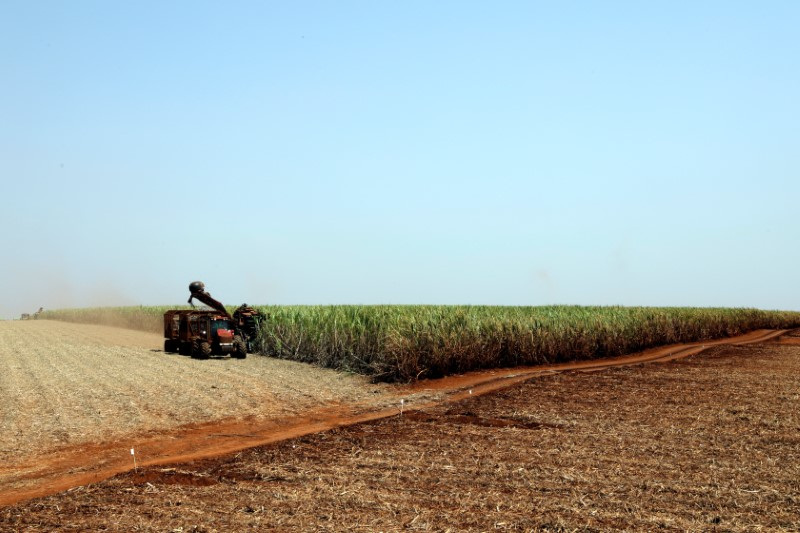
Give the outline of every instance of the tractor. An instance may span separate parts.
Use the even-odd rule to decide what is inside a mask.
[[[206,310],[170,310],[164,313],[164,352],[177,353],[199,359],[207,359],[212,355],[229,355],[234,358],[244,359],[248,353],[254,349],[260,324],[265,315],[244,303],[231,315],[222,304],[207,293],[202,282],[194,282],[189,286],[191,295],[188,303],[193,305],[192,299],[196,298],[213,309]]]

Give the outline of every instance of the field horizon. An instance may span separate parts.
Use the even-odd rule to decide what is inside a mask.
[[[589,306],[354,305],[301,306],[254,306],[266,315],[257,339],[255,353],[366,375],[374,380],[407,382],[483,369],[554,363],[623,355],[666,344],[694,342],[733,336],[759,329],[784,329],[800,327],[800,312],[733,308]],[[163,314],[167,309],[185,308],[189,306],[133,306],[127,307],[66,309],[45,311],[41,318],[83,323],[115,326],[157,333],[163,330]]]

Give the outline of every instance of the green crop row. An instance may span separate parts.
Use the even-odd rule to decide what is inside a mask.
[[[770,312],[748,309],[589,307],[568,306],[536,307],[445,306],[326,306],[322,307],[265,307],[271,317],[261,339],[261,351],[267,354],[362,373],[386,380],[411,380],[423,377],[435,377],[479,369],[560,362],[626,354],[659,345],[724,337],[762,328],[800,327],[800,313]]]
[[[368,375],[379,380],[408,381],[425,377],[435,377],[479,369],[583,360],[631,353],[658,345],[711,339],[735,335],[761,328],[800,328],[800,313],[749,309],[549,306],[545,307],[457,306],[261,306],[260,310],[267,314],[257,345],[260,353]],[[79,309],[45,312],[44,318],[113,325],[161,332],[161,316],[168,307],[129,307],[125,308]]]

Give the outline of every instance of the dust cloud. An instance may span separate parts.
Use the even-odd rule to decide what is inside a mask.
[[[111,280],[93,280],[82,282],[75,281],[70,275],[53,268],[34,268],[12,267],[2,275],[4,287],[0,296],[0,319],[15,319],[25,312],[31,314],[41,307],[45,309],[103,306],[115,306],[136,305],[137,303],[123,287]]]

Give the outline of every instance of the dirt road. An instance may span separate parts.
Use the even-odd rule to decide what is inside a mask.
[[[160,352],[160,336],[104,327],[41,321],[0,323],[0,361],[7,371],[0,375],[0,387],[8,393],[2,409],[0,506],[105,479],[134,467],[130,449],[135,448],[140,467],[211,457],[333,428],[393,416],[401,410],[413,411],[501,389],[537,377],[571,370],[594,371],[602,368],[671,360],[695,354],[716,344],[765,342],[786,332],[760,330],[734,339],[658,349],[620,358],[560,365],[490,371],[403,386],[374,385],[364,379],[287,361],[252,356],[243,361],[229,360],[197,361]]]

